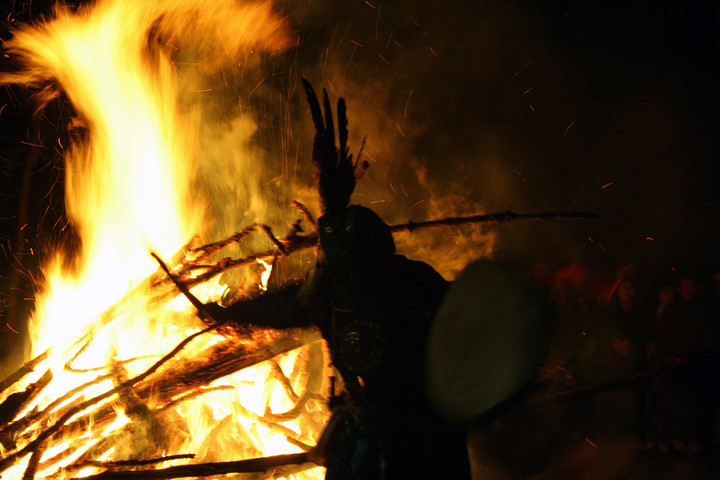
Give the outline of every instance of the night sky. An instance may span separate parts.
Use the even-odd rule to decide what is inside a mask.
[[[619,264],[634,263],[649,285],[661,281],[673,268],[701,274],[720,266],[719,237],[718,113],[720,105],[720,2],[705,0],[682,2],[640,0],[628,2],[533,1],[353,2],[280,2],[300,40],[297,48],[272,60],[273,77],[262,85],[268,95],[295,85],[300,74],[348,100],[351,136],[368,138],[367,152],[377,160],[366,180],[372,186],[358,187],[357,203],[371,203],[389,223],[436,218],[442,213],[430,208],[432,198],[456,197],[452,215],[512,210],[521,213],[541,211],[583,211],[599,213],[598,220],[518,223],[496,227],[495,255],[525,265],[542,260],[553,268],[579,261],[610,275]],[[0,193],[1,295],[7,300],[12,289],[24,290],[23,297],[32,296],[31,272],[37,268],[37,255],[27,255],[28,248],[41,251],[47,244],[72,241],[63,217],[62,162],[54,148],[43,148],[34,164],[22,236],[18,234],[24,173],[33,140],[42,137],[48,146],[64,135],[72,109],[61,101],[51,105],[42,118],[32,120],[28,91],[14,86],[0,89],[0,152],[2,189]],[[48,11],[47,2],[2,2],[3,39],[9,38],[9,26]],[[309,158],[311,127],[299,89],[294,91],[291,116],[304,161]],[[257,136],[271,156],[278,129],[267,127]],[[254,97],[272,124],[274,103]],[[5,341],[20,325],[15,318],[2,332]],[[22,252],[23,274],[18,277],[15,252]],[[238,88],[241,95],[257,85],[249,80]],[[11,59],[3,58],[3,71],[15,68]],[[396,194],[400,184],[406,195]]]

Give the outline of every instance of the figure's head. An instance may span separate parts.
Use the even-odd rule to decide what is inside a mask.
[[[395,253],[395,246],[390,229],[375,212],[365,207],[355,205],[351,205],[346,208],[327,213],[319,218],[320,242],[324,265],[332,271],[345,275],[353,273],[359,273],[375,268],[378,262],[382,262]]]
[[[635,300],[636,292],[635,285],[632,279],[625,277],[620,283],[617,290],[617,294],[618,298],[621,303],[631,303]]]
[[[677,289],[680,296],[683,300],[688,301],[694,300],[697,294],[697,286],[695,282],[692,278],[685,276],[680,279],[677,285]]]
[[[672,303],[675,299],[676,295],[676,291],[671,285],[667,285],[659,290],[658,295],[658,302],[660,306],[665,307]]]

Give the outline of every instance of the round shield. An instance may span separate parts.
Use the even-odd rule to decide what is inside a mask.
[[[440,415],[454,422],[467,422],[512,396],[533,380],[545,357],[548,329],[543,300],[535,289],[527,285],[510,267],[487,260],[478,260],[468,266],[449,290],[436,313],[428,340],[426,359],[426,384],[428,399]]]

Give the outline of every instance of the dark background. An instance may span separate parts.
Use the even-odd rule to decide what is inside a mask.
[[[452,214],[503,211],[587,211],[599,213],[598,220],[517,223],[495,227],[494,255],[526,266],[541,260],[554,269],[577,261],[610,276],[618,265],[633,263],[649,290],[679,270],[702,276],[719,266],[718,120],[720,101],[720,8],[715,0],[622,2],[535,1],[357,2],[282,2],[278,4],[301,37],[297,48],[271,61],[278,74],[262,86],[272,92],[293,87],[292,116],[307,161],[310,127],[296,80],[301,75],[348,98],[351,132],[358,137],[368,135],[368,152],[378,159],[368,180],[378,188],[359,189],[358,203],[389,197],[376,207],[388,222],[436,218],[444,212],[429,208],[432,199],[456,195]],[[77,245],[64,214],[63,165],[56,140],[67,145],[72,107],[60,98],[38,116],[33,116],[32,91],[15,85],[0,88],[0,316],[0,329],[6,369],[18,358],[25,320],[31,308],[42,253],[51,245]],[[48,15],[50,2],[6,1],[0,5],[2,39],[10,38],[13,26]],[[258,142],[272,145],[278,130],[265,127],[258,135]],[[404,182],[407,195],[393,197],[378,178],[396,186]],[[12,58],[2,57],[2,70],[18,68]],[[265,105],[269,123],[278,121]]]

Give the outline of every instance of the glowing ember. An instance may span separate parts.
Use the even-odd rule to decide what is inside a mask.
[[[290,36],[282,21],[265,1],[239,5],[234,1],[106,0],[73,12],[60,6],[52,22],[18,31],[7,47],[24,61],[25,71],[0,77],[0,83],[20,83],[36,87],[57,83],[75,107],[86,138],[69,148],[66,157],[67,212],[82,241],[82,251],[70,274],[61,267],[70,263],[59,255],[44,268],[47,282],[32,319],[33,357],[50,352],[24,381],[3,393],[3,397],[37,386],[39,393],[0,433],[1,471],[5,479],[21,478],[29,462],[39,461],[36,477],[79,477],[103,471],[89,462],[150,459],[188,453],[196,455],[191,463],[231,460],[297,452],[316,441],[327,415],[317,382],[307,372],[322,350],[317,342],[301,348],[186,391],[171,390],[174,369],[196,358],[208,358],[238,351],[255,354],[255,340],[228,340],[214,332],[190,341],[174,366],[158,370],[152,384],[139,380],[133,389],[112,390],[143,374],[164,355],[202,326],[186,302],[148,303],[153,275],[158,266],[148,254],[151,250],[169,259],[196,233],[202,235],[209,214],[202,209],[206,203],[190,190],[196,165],[196,112],[181,109],[178,95],[189,87],[180,84],[173,58],[177,51],[216,52],[202,67],[211,71],[220,67],[224,58],[246,49],[279,50],[288,45]],[[194,293],[205,301],[222,295],[224,287],[214,284]],[[318,468],[295,474],[297,478],[320,478],[324,469]],[[271,270],[268,265],[262,282],[264,289]],[[41,442],[36,440],[42,432],[52,432]]]

